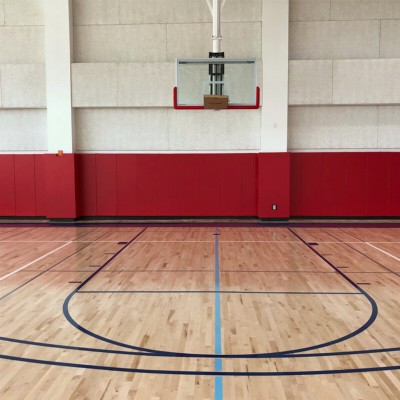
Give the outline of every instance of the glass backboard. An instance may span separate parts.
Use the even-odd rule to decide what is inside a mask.
[[[257,72],[256,59],[236,59],[214,58],[207,58],[205,59],[177,59],[176,66],[176,87],[174,93],[174,107],[177,109],[200,109],[204,108],[204,95],[216,94],[220,94],[228,96],[228,108],[232,109],[245,108],[259,108],[259,89],[257,86]]]

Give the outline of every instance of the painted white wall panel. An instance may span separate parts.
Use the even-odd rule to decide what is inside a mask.
[[[128,106],[135,107],[169,107],[173,106],[173,88],[175,85],[175,63],[137,63],[135,64],[120,64],[118,70],[118,105],[126,107]]]
[[[11,63],[17,64],[28,63],[44,63],[44,27],[30,26],[24,27],[0,27],[0,64]]]
[[[397,0],[331,0],[331,20],[360,20],[383,19],[400,19],[400,2]]]
[[[11,26],[16,25],[44,25],[44,17],[43,0],[3,0],[4,4],[4,8],[5,20],[6,24]]]
[[[119,24],[119,11],[120,7],[119,0],[73,0],[73,21],[74,25],[92,25],[115,24]]]
[[[343,107],[326,106],[328,107],[289,107],[289,150],[350,149],[372,149],[377,147],[378,127],[378,106],[365,106]]]
[[[4,0],[0,0],[0,26],[3,26],[5,24],[4,13]]]
[[[126,0],[120,0],[120,23],[125,24],[167,23],[192,23],[211,22],[212,20],[210,11],[205,0]],[[228,0],[223,10],[221,17],[223,22],[261,21],[261,0]]]
[[[149,24],[147,25],[114,25],[92,26],[77,26],[74,30],[74,61],[78,63],[105,62],[157,62],[166,60],[166,25]]]
[[[179,111],[171,109],[168,112],[169,138],[169,149],[180,151],[194,151],[199,150],[204,151],[221,150],[255,150],[260,148],[261,110],[236,110],[214,111],[210,110],[204,111]]]
[[[379,45],[380,21],[328,21],[324,22],[290,22],[289,50],[289,59],[293,60],[302,59],[319,59],[323,60],[336,59],[350,59],[379,58]]]
[[[168,61],[172,61],[178,58],[199,58],[208,57],[208,53],[212,50],[212,24],[172,24],[167,26],[168,31],[167,36],[167,57]],[[250,22],[248,23],[224,23],[221,28],[223,40],[222,41],[222,49],[225,53],[225,58],[243,58],[250,57],[261,58],[262,54],[261,45],[261,23],[257,22]]]
[[[167,109],[144,109],[123,108],[119,109],[76,109],[76,116],[77,148],[80,151],[135,151],[168,150],[168,136]]]
[[[378,143],[378,147],[382,149],[400,149],[400,106],[379,106],[379,128]]]
[[[331,0],[290,0],[289,5],[289,21],[324,21],[330,19]]]
[[[0,110],[0,151],[47,151],[46,121],[46,110],[28,110],[23,109],[19,110]]]
[[[45,64],[6,64],[0,66],[1,72],[2,100],[2,108],[46,108],[46,89]]]
[[[172,0],[168,1],[162,0],[120,0],[121,4],[121,12],[120,16],[122,24],[135,24],[158,23],[179,23],[202,22],[211,22],[211,15],[205,0],[187,1],[189,0]]]
[[[379,59],[377,60],[348,60],[334,61],[333,66],[333,100],[334,104],[396,104],[400,103],[400,59]]]
[[[289,105],[332,104],[332,60],[303,60],[299,61],[289,61]]]
[[[87,64],[72,64],[72,101],[73,107],[97,107],[114,106],[118,105],[118,88],[117,84],[118,80],[118,64],[91,63]]]
[[[391,20],[389,21],[382,21],[381,23],[380,58],[400,58],[400,20]],[[399,3],[400,6],[400,0]]]

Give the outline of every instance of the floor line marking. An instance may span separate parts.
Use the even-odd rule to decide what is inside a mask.
[[[16,270],[12,272],[1,277],[0,276],[0,281],[2,281],[19,272],[20,271],[25,269],[31,265],[37,262],[54,253],[72,243],[73,242],[69,242],[55,249],[36,259],[28,263]]]
[[[191,294],[231,294],[263,294],[268,295],[272,294],[305,295],[363,295],[359,292],[303,292],[277,291],[273,292],[269,291],[230,291],[192,290],[194,291],[186,290],[138,290],[134,291],[124,290],[87,290],[85,291],[79,291],[76,293],[83,294],[148,294]]]
[[[222,355],[221,325],[220,302],[220,273],[219,262],[218,233],[218,227],[216,227],[215,242],[215,355]],[[223,400],[223,383],[222,376],[218,375],[214,377],[215,385],[215,400]],[[222,372],[222,358],[215,358],[215,372]]]
[[[369,242],[366,242],[366,244],[381,252],[398,261],[400,261],[400,258],[397,257],[373,245]]]

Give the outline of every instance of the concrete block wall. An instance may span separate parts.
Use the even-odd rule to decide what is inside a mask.
[[[393,133],[400,118],[400,81],[398,72],[400,65],[400,2],[396,0],[365,0],[361,1],[339,0],[290,0],[289,81],[289,149],[305,151],[376,150],[400,150],[400,136]]]
[[[46,126],[46,97],[44,39],[44,17],[42,0],[0,0],[0,137],[0,152],[13,152],[46,151],[47,147]]]
[[[77,150],[85,152],[96,151],[163,151],[244,151],[260,149],[261,122],[261,110],[255,110],[209,112],[189,111],[174,111],[173,106],[173,88],[175,84],[175,58],[206,58],[212,47],[211,40],[212,30],[211,17],[206,0],[73,0],[74,26],[74,63],[72,67],[73,95],[73,105],[76,109],[76,126]],[[261,28],[262,0],[229,0],[223,10],[222,19],[223,50],[228,58],[262,57]]]

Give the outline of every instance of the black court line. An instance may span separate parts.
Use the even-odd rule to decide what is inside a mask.
[[[167,370],[159,370],[132,368],[128,368],[83,364],[68,363],[19,357],[4,355],[0,355],[0,358],[9,360],[35,364],[56,366],[87,369],[111,371],[117,372],[134,373],[168,375],[206,376],[260,376],[301,376],[324,375],[338,374],[361,373],[400,370],[400,365],[380,367],[362,368],[325,370],[303,371],[262,372],[256,372],[248,371],[244,372],[228,371],[203,371]]]
[[[384,265],[371,257],[367,255],[361,251],[355,248],[351,245],[348,243],[342,242],[342,243],[350,248],[360,254],[364,257],[377,264],[381,267],[387,271],[400,277],[400,273],[397,272]],[[352,234],[349,234],[358,240],[362,241],[360,243],[367,244],[369,243],[361,240],[361,239]],[[333,237],[337,238],[334,235],[324,231]],[[346,232],[339,228],[343,233],[347,234]]]
[[[322,259],[361,293],[362,293],[371,305],[371,314],[368,320],[362,326],[346,335],[336,339],[326,342],[311,346],[300,348],[270,353],[248,354],[231,354],[227,355],[223,354],[217,356],[213,355],[200,353],[180,353],[168,351],[155,350],[132,345],[114,340],[98,334],[87,329],[75,321],[69,313],[69,303],[73,296],[80,290],[95,276],[113,260],[132,242],[143,233],[146,228],[137,235],[114,256],[103,264],[101,268],[89,277],[67,297],[64,303],[63,308],[64,315],[71,325],[80,331],[92,337],[104,342],[121,347],[139,351],[150,352],[156,354],[163,354],[178,357],[232,358],[245,358],[266,357],[273,355],[291,354],[309,351],[318,349],[339,343],[347,340],[356,336],[367,329],[375,320],[378,313],[378,309],[376,303],[373,298],[339,270],[331,263],[325,259],[299,236],[295,232],[291,232],[319,257]]]
[[[3,341],[31,346],[53,348],[75,351],[79,351],[99,353],[121,355],[136,356],[169,358],[171,356],[163,354],[160,355],[147,352],[142,352],[118,350],[113,350],[87,347],[73,346],[38,342],[6,337],[0,337],[0,340]],[[286,354],[278,355],[272,355],[268,357],[260,357],[257,355],[253,358],[272,359],[282,359],[311,358],[330,357],[356,355],[365,355],[387,353],[400,352],[400,347],[389,347],[391,348],[372,349],[354,350],[331,352],[307,353]]]
[[[187,273],[194,272],[214,272],[214,270],[196,270],[184,269],[164,270],[126,270],[128,269],[120,270],[109,270],[105,269],[98,272],[103,273],[127,273],[138,272],[143,273],[148,272],[157,273],[178,272],[189,272]]]
[[[266,273],[303,273],[322,274],[336,274],[336,272],[334,271],[325,271],[305,270],[221,270],[221,273],[259,273],[257,272]]]
[[[223,294],[267,294],[265,295],[274,294],[304,295],[363,295],[359,292],[313,292],[279,291],[227,291],[223,290],[217,291],[207,290],[209,291],[193,290],[194,291],[186,290],[146,290],[126,291],[122,290],[120,291],[116,290],[102,291],[78,291],[77,294],[144,294],[209,294],[214,294],[218,293]],[[81,282],[68,282],[71,283],[83,283]]]

